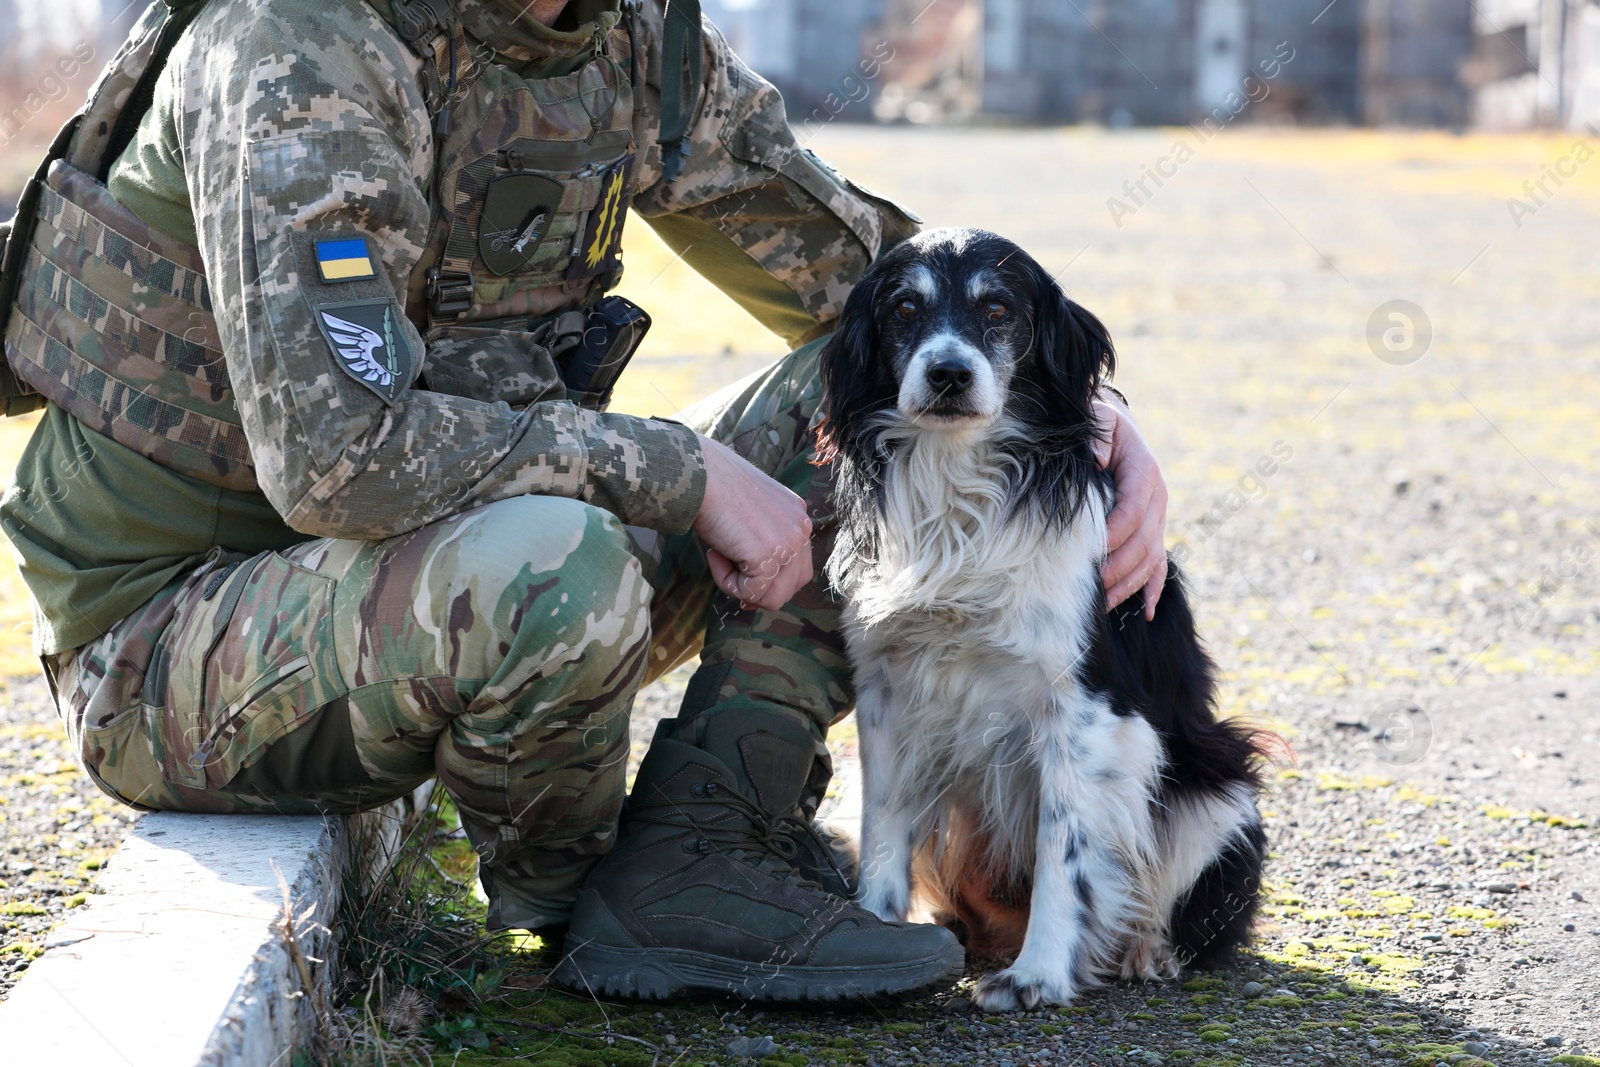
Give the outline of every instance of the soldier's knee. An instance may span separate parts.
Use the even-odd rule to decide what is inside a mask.
[[[513,649],[527,655],[542,647],[568,647],[581,640],[592,654],[603,658],[607,649],[616,648],[619,655],[648,638],[649,589],[622,522],[604,510],[567,498],[524,496],[496,502],[466,514],[449,559],[436,561],[454,571],[452,603],[433,605],[448,612],[450,626],[487,624],[478,642],[487,658],[480,668],[498,674],[497,661]]]

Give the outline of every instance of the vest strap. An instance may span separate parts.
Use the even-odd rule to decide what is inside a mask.
[[[662,150],[663,178],[669,184],[677,179],[689,154],[687,135],[692,124],[703,80],[704,50],[700,0],[670,0],[665,12],[661,78],[661,127],[659,141]],[[688,83],[688,93],[684,88],[685,79]]]

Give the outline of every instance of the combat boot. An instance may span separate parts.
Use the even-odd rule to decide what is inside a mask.
[[[794,862],[812,831],[809,822],[793,815],[811,768],[812,744],[808,732],[802,744],[777,717],[761,716],[761,726],[740,731],[732,717],[721,717],[718,729],[697,748],[660,730],[643,764],[624,812],[619,843],[590,877],[575,906],[564,958],[552,976],[559,984],[576,991],[656,999],[707,991],[766,1001],[823,1000],[902,993],[960,976],[965,958],[955,937],[939,926],[884,922],[845,898],[828,893],[797,871]]]
[[[700,747],[721,759],[730,769],[746,771],[739,783],[746,795],[755,798],[769,816],[791,816],[784,823],[797,849],[788,862],[803,876],[831,895],[855,899],[859,864],[857,840],[844,829],[815,822],[814,816],[834,772],[826,746],[812,736],[810,729],[754,703],[721,707],[715,715],[694,714],[661,724],[657,733]]]

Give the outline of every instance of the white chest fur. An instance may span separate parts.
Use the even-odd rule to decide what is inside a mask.
[[[1069,687],[1086,647],[1085,623],[1102,594],[1097,565],[1104,552],[1105,501],[1094,491],[1069,526],[1054,528],[1016,508],[1008,493],[1004,456],[964,434],[923,433],[903,448],[886,480],[875,565],[836,559],[832,565],[848,599],[844,625],[859,675],[877,673],[894,692],[898,708],[916,708],[917,731],[958,750],[972,750],[960,741],[974,729],[988,732],[992,749],[996,727],[1020,725],[1044,710],[1061,687]]]

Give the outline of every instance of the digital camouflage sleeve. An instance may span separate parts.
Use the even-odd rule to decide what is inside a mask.
[[[379,260],[378,284],[402,306],[429,232],[433,132],[414,57],[365,3],[312,4],[301,0],[232,0],[207,7],[185,36],[167,70],[177,92],[177,140],[237,404],[265,495],[292,526],[313,535],[371,539],[392,536],[477,504],[525,493],[564,495],[595,503],[630,523],[673,533],[688,529],[704,491],[703,464],[696,436],[675,423],[587,411],[563,400],[542,400],[521,408],[410,388],[374,389],[341,367],[330,343],[350,340],[320,327],[308,295],[315,240],[365,237]],[[661,181],[659,150],[644,155],[634,204],[687,258],[776,331],[793,341],[824,332],[856,279],[882,246],[908,233],[913,223],[891,206],[850,185],[793,142],[776,92],[741,65],[715,31],[706,29],[706,77],[688,166],[672,186]],[[404,383],[441,350],[452,359],[471,358],[472,331],[435,328],[426,339],[402,315],[396,318]],[[661,14],[658,2],[641,19],[640,71],[653,87]],[[657,90],[640,93],[639,122],[658,123]]]

